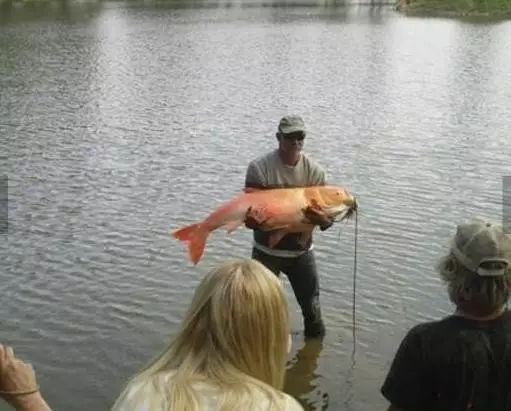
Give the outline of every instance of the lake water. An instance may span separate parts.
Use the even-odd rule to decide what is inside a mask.
[[[407,330],[418,322],[438,318],[452,312],[443,285],[434,271],[434,263],[443,254],[457,222],[474,216],[502,220],[502,179],[511,173],[511,22],[466,22],[457,20],[402,17],[388,7],[259,6],[255,3],[208,3],[191,7],[118,2],[59,4],[40,10],[3,6],[0,11],[0,136],[4,153],[0,173],[9,177],[9,232],[1,236],[1,342],[14,345],[19,355],[34,363],[44,394],[57,411],[108,410],[125,381],[158,351],[174,333],[201,276],[226,258],[250,256],[251,232],[242,228],[230,235],[215,231],[199,266],[189,264],[184,246],[170,237],[171,229],[204,218],[213,208],[240,191],[248,161],[276,147],[275,132],[279,117],[290,112],[302,115],[309,129],[305,150],[326,168],[331,183],[344,186],[358,196],[360,206],[357,257],[356,341],[352,331],[352,289],[354,250],[354,221],[343,223],[316,235],[317,258],[321,279],[321,301],[328,332],[323,342],[303,343],[301,315],[287,279],[283,279],[293,315],[293,342],[286,388],[310,410],[382,410],[388,405],[378,392],[398,345]]]

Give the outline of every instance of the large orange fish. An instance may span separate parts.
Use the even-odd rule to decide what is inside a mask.
[[[343,214],[342,219],[356,211],[357,207],[356,199],[343,188],[334,186],[314,186],[311,187],[262,190],[245,192],[235,197],[230,201],[223,204],[211,213],[206,219],[201,222],[183,227],[173,232],[173,236],[182,241],[188,242],[188,249],[190,260],[196,265],[203,254],[207,239],[210,233],[220,227],[225,227],[229,233],[244,223],[247,213],[262,223],[261,229],[265,231],[273,231],[270,236],[269,246],[273,248],[287,233],[302,233],[300,240],[304,245],[312,233],[314,226],[306,218],[303,211],[307,206],[322,210],[332,218]]]

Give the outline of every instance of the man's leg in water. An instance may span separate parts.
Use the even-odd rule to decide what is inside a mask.
[[[304,331],[305,337],[321,337],[325,335],[325,328],[322,319],[319,298],[319,280],[313,251],[309,251],[298,257],[287,260],[288,264],[281,269],[288,277],[298,302],[301,308],[304,320]]]

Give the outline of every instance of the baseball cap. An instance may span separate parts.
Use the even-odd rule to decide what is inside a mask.
[[[490,222],[473,222],[459,225],[451,247],[451,251],[461,264],[471,271],[483,276],[500,276],[504,275],[511,265],[511,237],[505,233],[500,227]],[[495,265],[490,263],[499,263]]]
[[[284,134],[288,134],[296,132],[305,132],[305,125],[303,120],[300,116],[294,115],[287,115],[280,120],[278,128],[280,132]]]

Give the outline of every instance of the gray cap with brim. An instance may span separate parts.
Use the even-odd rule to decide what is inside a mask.
[[[511,238],[508,234],[504,233],[500,227],[489,222],[473,222],[471,223],[458,225],[456,234],[451,247],[451,251],[461,264],[471,271],[483,276],[501,276],[505,274],[511,266]],[[498,269],[492,263],[497,263]]]
[[[296,132],[305,132],[305,124],[303,120],[300,116],[293,115],[284,116],[280,121],[278,128],[280,132],[284,134],[288,134]]]

